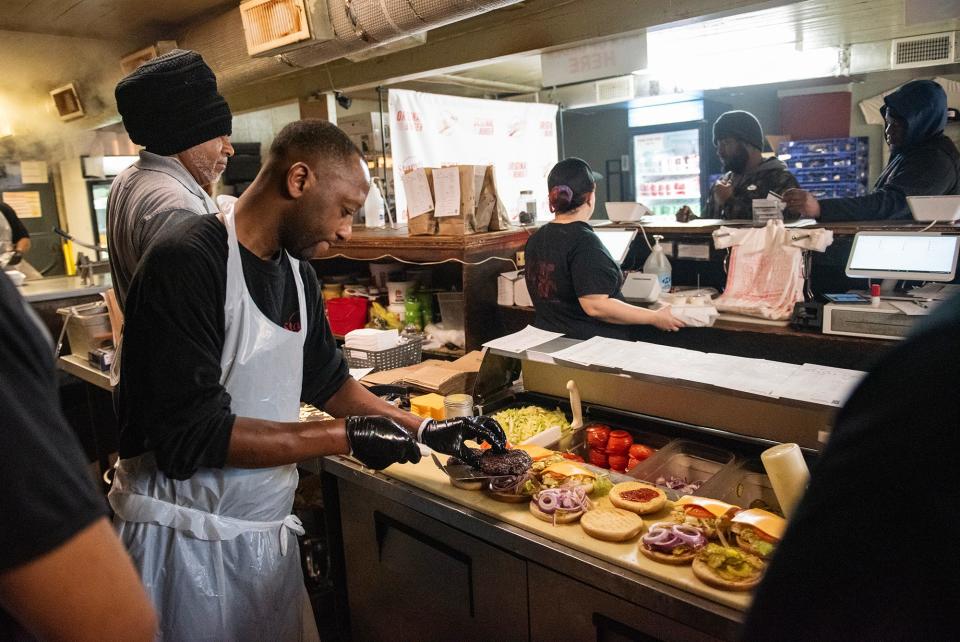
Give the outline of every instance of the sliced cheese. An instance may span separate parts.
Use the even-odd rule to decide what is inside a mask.
[[[557,454],[556,451],[550,450],[537,445],[525,445],[521,444],[521,445],[514,446],[514,449],[526,451],[534,461],[537,461]]]
[[[431,393],[410,398],[410,412],[422,418],[431,418],[437,420],[441,420],[445,418],[444,407],[444,397],[436,393]]]
[[[580,476],[584,476],[594,479],[598,476],[593,471],[573,461],[563,461],[551,464],[544,469],[543,474],[551,474],[559,477]]]
[[[684,496],[676,501],[674,505],[681,506],[697,507],[709,512],[717,518],[721,517],[736,506],[717,500],[703,497],[689,496]]]
[[[732,518],[731,522],[747,524],[778,540],[782,538],[786,524],[786,520],[776,515],[761,509],[750,509],[739,512]]]

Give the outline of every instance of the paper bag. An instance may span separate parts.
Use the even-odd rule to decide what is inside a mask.
[[[479,231],[497,231],[509,229],[510,226],[506,208],[499,197],[496,185],[494,166],[487,166],[477,207],[475,227]]]
[[[407,196],[408,208],[408,235],[433,235],[437,233],[437,223],[433,213],[432,169],[428,168],[419,168],[405,174],[403,178],[405,192]]]
[[[458,165],[460,198],[460,210],[458,216],[446,216],[438,219],[439,235],[448,235],[461,236],[485,230],[478,230],[476,223],[476,213],[479,197],[483,184],[483,180],[486,170],[486,166]],[[480,180],[476,181],[478,172]]]

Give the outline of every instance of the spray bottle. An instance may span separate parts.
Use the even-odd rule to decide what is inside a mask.
[[[385,225],[385,204],[378,186],[379,177],[374,177],[371,182],[369,191],[363,206],[365,217],[365,226],[368,228],[383,228]]]
[[[651,253],[645,262],[643,268],[644,273],[657,275],[662,291],[666,293],[670,291],[672,284],[672,268],[664,252],[663,247],[659,242],[663,239],[663,235],[653,235],[655,242],[651,249]]]

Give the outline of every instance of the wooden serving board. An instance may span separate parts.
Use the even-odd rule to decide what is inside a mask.
[[[393,478],[521,528],[585,553],[729,607],[743,611],[747,609],[751,600],[751,594],[716,590],[697,580],[689,566],[674,566],[655,562],[642,555],[638,549],[640,536],[623,543],[605,542],[588,536],[578,524],[552,525],[533,516],[529,511],[527,503],[509,504],[492,499],[480,491],[470,491],[453,487],[445,474],[436,467],[429,457],[425,457],[417,464],[395,464],[381,472]],[[645,526],[668,518],[671,503],[659,513],[643,516]],[[598,506],[610,506],[609,499],[605,497],[594,503]],[[438,455],[443,462],[447,456]]]

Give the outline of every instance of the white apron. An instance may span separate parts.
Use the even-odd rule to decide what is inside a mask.
[[[172,480],[159,471],[152,452],[121,461],[108,499],[116,514],[119,535],[132,556],[160,618],[160,640],[317,640],[316,628],[306,595],[295,534],[304,533],[299,520],[291,513],[298,476],[295,465],[262,469],[202,468],[187,480]],[[299,333],[285,330],[263,315],[246,290],[232,208],[223,215],[229,238],[225,306],[225,341],[221,362],[221,382],[231,397],[231,409],[236,415],[278,421],[298,421],[302,381],[304,339],[307,332],[307,317],[298,261],[290,258],[299,300],[301,325]]]

